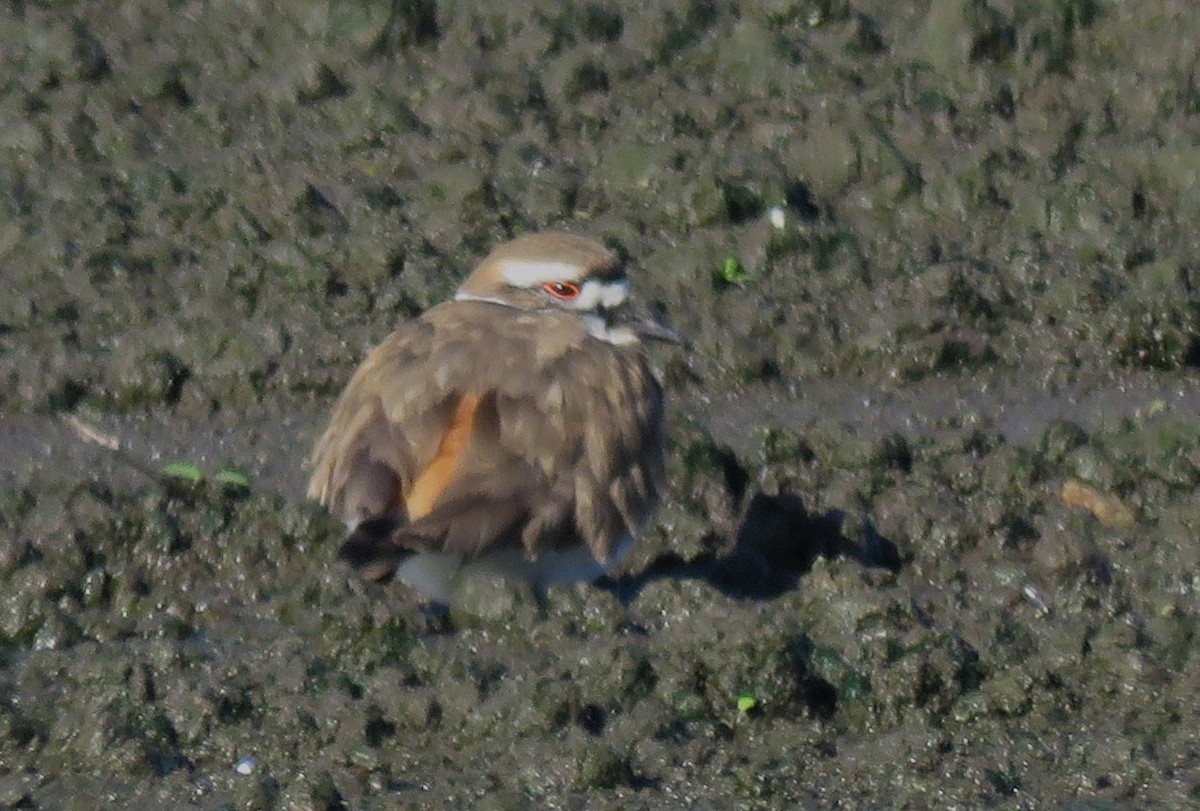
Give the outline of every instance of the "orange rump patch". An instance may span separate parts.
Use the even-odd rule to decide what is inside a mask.
[[[416,521],[429,514],[437,501],[455,475],[460,459],[473,433],[480,400],[479,395],[465,394],[458,403],[432,460],[416,478],[404,500],[409,521]]]

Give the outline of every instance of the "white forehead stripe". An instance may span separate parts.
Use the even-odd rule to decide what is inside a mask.
[[[500,275],[507,284],[516,287],[533,287],[549,281],[577,281],[584,271],[580,266],[568,262],[509,259],[499,262]]]

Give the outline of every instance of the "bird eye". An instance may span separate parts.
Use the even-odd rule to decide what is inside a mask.
[[[581,288],[578,284],[571,282],[554,281],[544,283],[542,289],[549,294],[554,297],[561,300],[572,300],[578,298],[581,292]]]

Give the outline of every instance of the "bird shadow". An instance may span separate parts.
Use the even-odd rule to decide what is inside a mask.
[[[869,518],[863,515],[851,532],[847,526],[849,514],[842,510],[811,514],[798,494],[787,492],[772,494],[757,490],[751,498],[744,517],[738,526],[731,549],[724,553],[709,553],[687,560],[672,552],[658,556],[643,571],[603,578],[597,585],[612,591],[626,607],[633,602],[648,584],[665,579],[696,579],[709,583],[727,597],[756,600],[769,600],[793,590],[818,558],[848,558],[866,567],[898,572],[902,564],[897,546],[881,534]]]

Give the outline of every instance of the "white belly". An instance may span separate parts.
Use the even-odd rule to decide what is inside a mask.
[[[451,602],[461,577],[480,575],[495,576],[528,581],[538,591],[552,586],[596,579],[620,563],[632,548],[634,539],[628,536],[618,544],[610,561],[605,564],[597,560],[585,546],[544,552],[532,560],[519,551],[511,549],[494,552],[464,563],[458,556],[449,553],[433,552],[417,554],[407,559],[397,567],[395,577],[431,600],[447,604]]]

